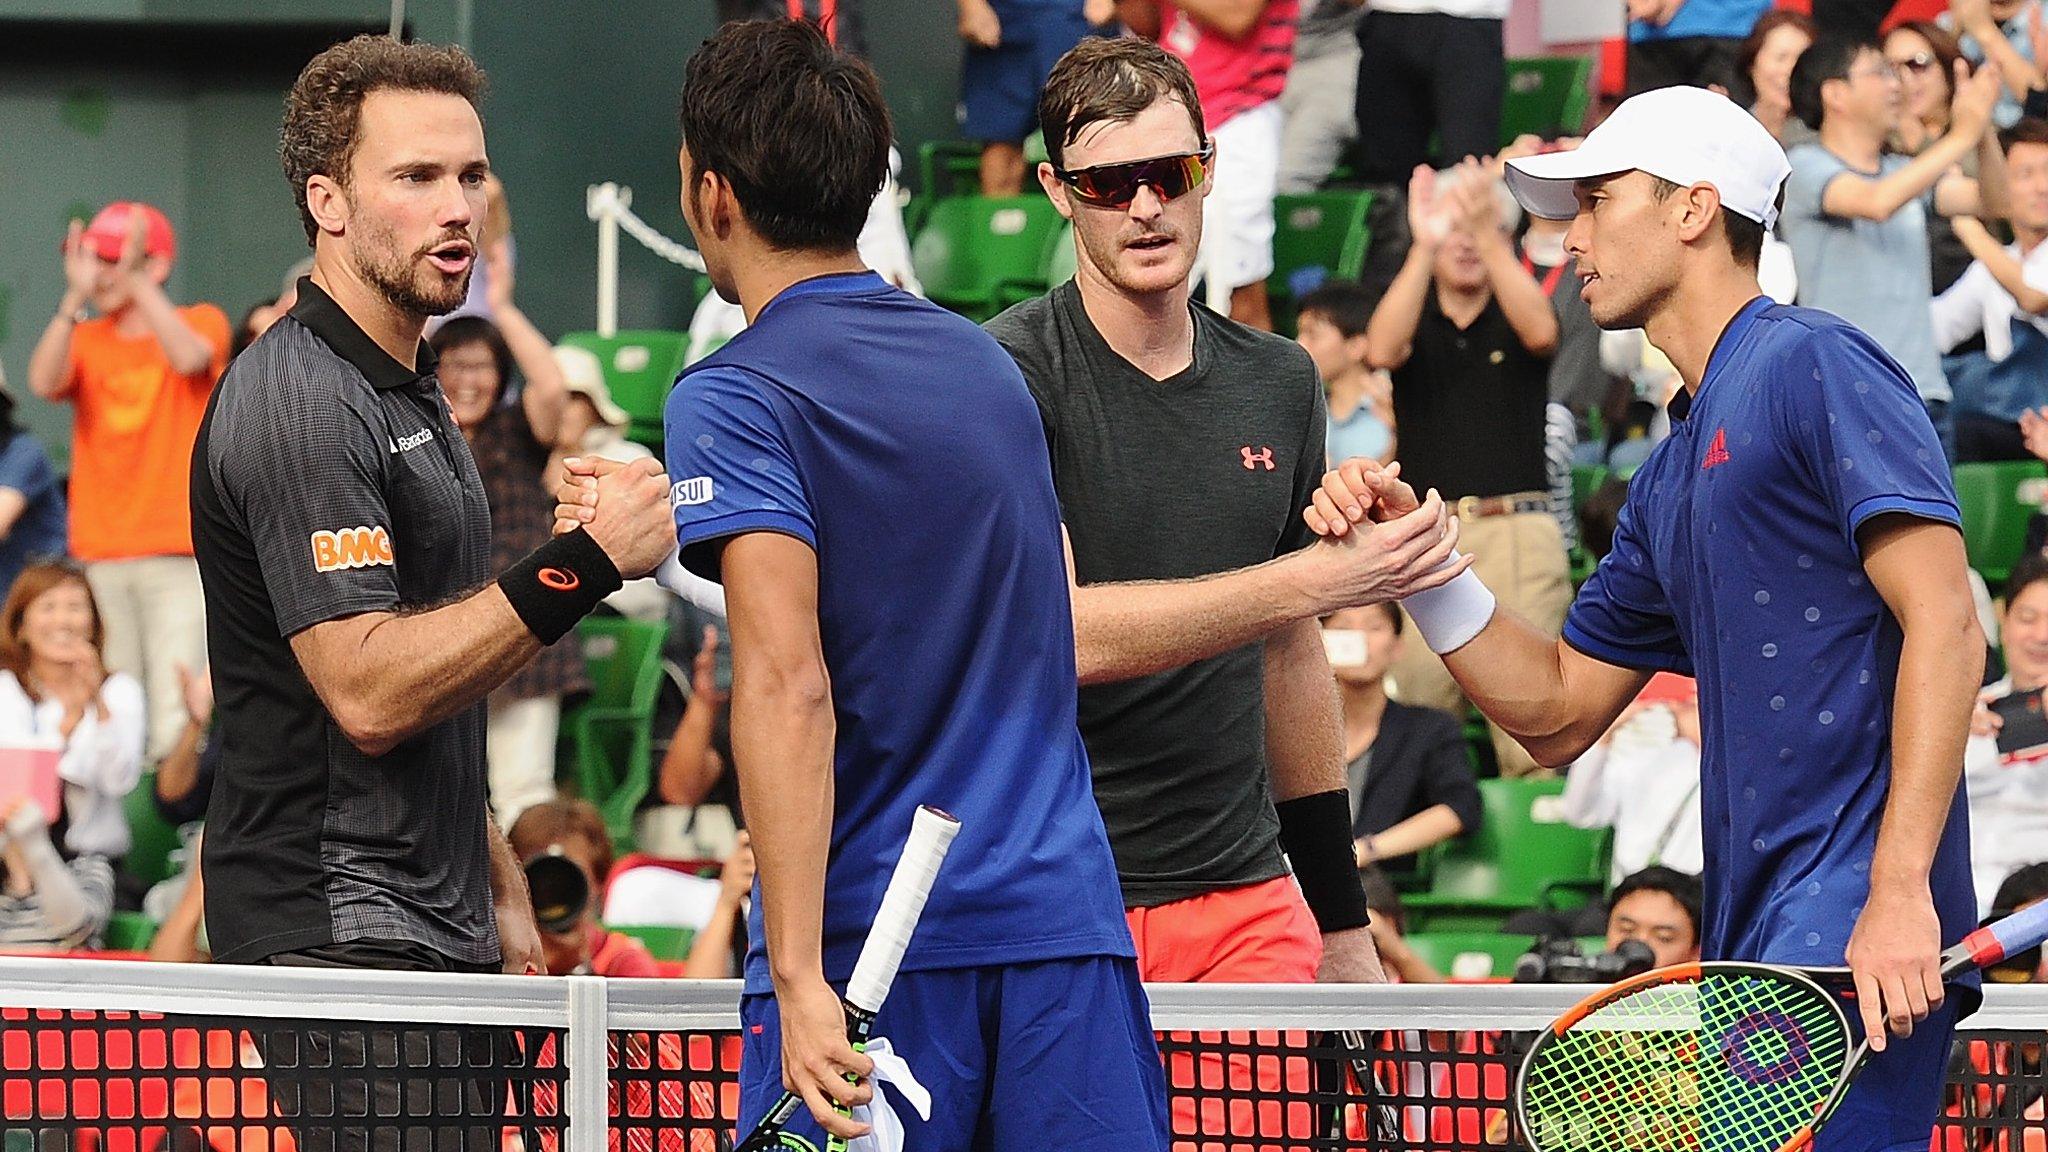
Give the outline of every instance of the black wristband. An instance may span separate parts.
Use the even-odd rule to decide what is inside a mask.
[[[1370,920],[1352,846],[1350,809],[1347,791],[1339,789],[1280,802],[1275,806],[1280,820],[1281,845],[1289,860],[1296,880],[1323,934],[1366,926]]]
[[[551,539],[504,572],[497,582],[523,623],[545,645],[553,643],[567,633],[603,599],[624,583],[615,564],[583,528],[578,529]]]

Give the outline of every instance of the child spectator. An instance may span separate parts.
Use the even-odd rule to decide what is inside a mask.
[[[1368,457],[1384,463],[1393,461],[1396,448],[1391,379],[1368,364],[1366,332],[1378,295],[1359,284],[1330,281],[1303,297],[1298,307],[1297,342],[1311,355],[1328,397],[1329,420],[1326,434],[1328,457],[1332,463],[1355,457]]]

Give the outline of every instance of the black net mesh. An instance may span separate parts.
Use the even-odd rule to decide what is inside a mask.
[[[82,1011],[0,1010],[0,1152],[568,1152],[564,1030]],[[1317,1152],[1330,1151],[1487,1152],[1524,1146],[1509,1119],[1509,1097],[1528,1033],[1415,1029],[1354,1034],[1292,1031],[1161,1033],[1176,1152]],[[739,1039],[734,1033],[618,1030],[608,1033],[607,1146],[612,1152],[722,1152],[737,1120]],[[1991,1017],[1959,1039],[1931,1152],[2048,1152],[2043,1049],[2048,1033],[1999,1030]]]

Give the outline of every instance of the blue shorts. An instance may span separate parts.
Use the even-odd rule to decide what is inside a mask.
[[[966,139],[983,142],[1021,142],[1037,129],[1037,104],[1044,84],[1057,60],[1094,30],[1082,16],[1079,0],[1061,9],[1050,9],[1040,4],[1018,4],[993,0],[1001,28],[1001,43],[994,49],[966,46],[961,75],[962,133]]]
[[[1943,1006],[1916,1024],[1913,1034],[1904,1039],[1894,1036],[1884,1052],[1873,1054],[1839,1107],[1815,1138],[1812,1152],[1925,1152],[1939,1114],[1957,1017],[1957,1001],[1965,994],[1951,987]]]
[[[887,1038],[932,1098],[932,1117],[922,1121],[904,1099],[883,1086],[906,1129],[906,1148],[974,1152],[1168,1152],[1166,1084],[1145,998],[1133,960],[1114,957],[1088,957],[1013,965],[900,973],[876,1022],[875,1035]],[[747,1133],[782,1093],[779,1013],[773,996],[747,996],[741,1003],[742,1035],[740,1133]],[[805,1109],[789,1130],[822,1149],[826,1139]]]

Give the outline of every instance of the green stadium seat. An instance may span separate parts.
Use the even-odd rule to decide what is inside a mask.
[[[1075,275],[1077,259],[1071,222],[1049,236],[1040,271],[1031,278],[1006,281],[997,288],[997,312],[1017,304],[1042,295],[1052,287],[1064,283]]]
[[[1420,958],[1445,976],[1463,980],[1503,979],[1512,975],[1515,961],[1534,945],[1532,936],[1476,932],[1411,933],[1404,939]]]
[[[652,786],[652,728],[656,700],[663,677],[662,648],[668,625],[614,617],[588,617],[576,627],[593,692],[566,713],[561,722],[562,739],[567,748],[580,796],[599,807],[618,853],[633,848],[633,815]]]
[[[154,799],[155,774],[147,771],[124,800],[124,809],[131,835],[131,844],[123,864],[124,870],[147,886],[152,886],[170,877],[176,870],[170,856],[184,846],[177,827],[165,821],[158,812]]]
[[[980,192],[979,173],[981,146],[977,143],[959,140],[930,140],[919,147],[918,159],[919,194],[933,203],[951,197],[976,195]]]
[[[687,958],[694,939],[695,929],[666,925],[605,925],[609,930],[633,937],[646,946],[655,959],[660,961],[679,962]]]
[[[1573,504],[1575,509],[1582,508],[1591,496],[1598,491],[1608,478],[1608,469],[1601,465],[1574,465],[1572,469],[1573,495]]]
[[[115,911],[111,916],[103,940],[106,949],[112,951],[142,953],[149,948],[159,927],[157,923],[141,913]]]
[[[1293,334],[1296,302],[1326,280],[1357,280],[1363,271],[1370,235],[1367,219],[1373,200],[1372,192],[1357,190],[1331,190],[1311,193],[1276,196],[1274,203],[1275,234],[1273,244],[1274,270],[1266,280],[1276,331]]]
[[[605,337],[595,332],[574,332],[563,335],[561,343],[590,350],[599,359],[612,400],[629,415],[628,437],[659,452],[661,447],[663,405],[683,365],[689,342],[687,333],[652,330],[632,330]]]
[[[1500,142],[1505,146],[1524,133],[1548,138],[1560,135],[1578,135],[1582,130],[1591,94],[1593,59],[1587,56],[1516,57],[1506,60],[1506,83],[1502,109]]]
[[[1045,276],[1047,246],[1065,222],[1046,196],[1036,194],[1011,198],[953,197],[936,202],[912,246],[912,261],[918,277],[929,299],[979,322],[993,316],[1000,308],[1002,287],[1006,282],[1029,281]]]
[[[1952,470],[1962,516],[1968,562],[1993,587],[2003,585],[2023,551],[2028,522],[2039,506],[2040,493],[2036,490],[2048,472],[2040,460],[1960,464]]]
[[[1604,890],[1610,847],[1608,830],[1583,830],[1567,824],[1555,810],[1565,783],[1556,779],[1483,779],[1478,782],[1483,813],[1480,827],[1436,849],[1430,890],[1404,898],[1411,924],[1419,931],[1486,930],[1496,927],[1508,913],[1531,907],[1572,908]]]

